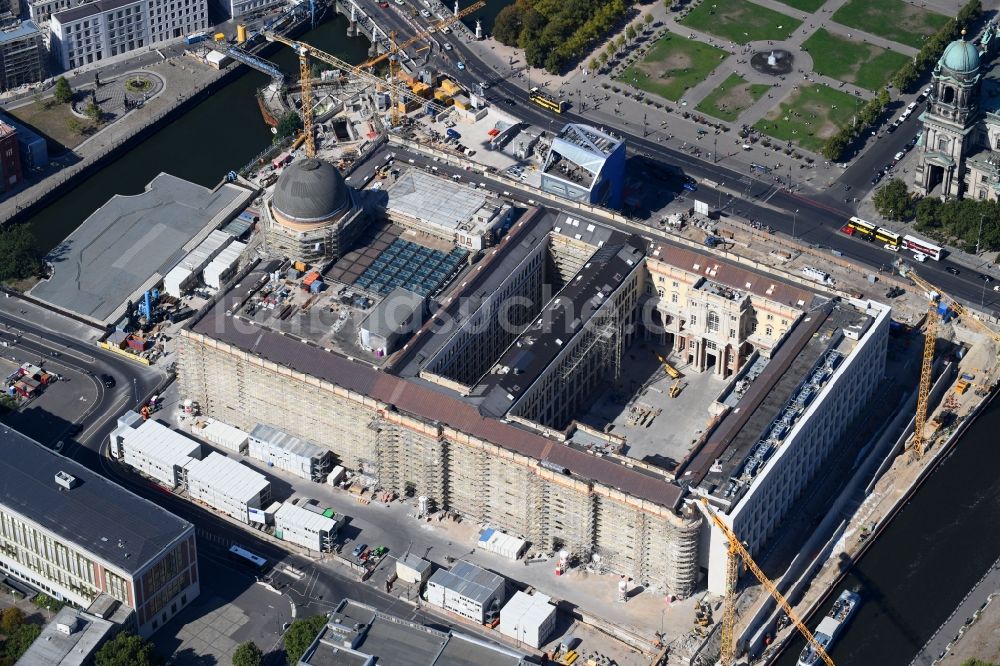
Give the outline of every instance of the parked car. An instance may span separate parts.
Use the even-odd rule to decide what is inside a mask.
[[[103,383],[106,388],[113,388],[116,384],[114,377],[109,374],[101,374],[101,379]]]
[[[360,543],[353,549],[352,554],[355,559],[359,559],[361,555],[367,548],[367,544]]]
[[[65,445],[65,441],[61,440],[55,444],[54,449],[57,452],[61,452],[63,449]]]

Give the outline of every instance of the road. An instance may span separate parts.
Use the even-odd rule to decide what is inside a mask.
[[[643,155],[657,163],[677,166],[694,178],[719,184],[718,188],[702,185],[694,198],[711,202],[732,197],[731,209],[806,243],[841,252],[844,258],[876,271],[889,269],[896,255],[875,244],[848,237],[839,231],[849,217],[854,214],[853,197],[862,198],[871,187],[870,179],[914,134],[918,124],[907,120],[895,133],[885,133],[844,172],[835,185],[825,192],[806,195],[793,186],[788,188],[789,173],[763,177],[734,169],[724,163],[701,159],[651,138],[634,134],[629,127],[600,121],[600,125],[626,139],[631,155]],[[430,41],[429,63],[470,90],[476,91],[481,81],[490,85],[485,96],[495,103],[509,97],[515,104],[508,110],[525,121],[549,131],[566,122],[596,123],[585,114],[572,109],[556,116],[532,104],[527,97],[527,79],[502,75],[482,62],[461,39],[447,38],[454,50],[442,51],[439,44],[447,37],[437,32]],[[987,265],[972,269],[945,258],[941,262],[926,262],[919,267],[920,274],[948,294],[968,304],[990,312],[1000,311],[1000,294],[978,277],[981,271],[991,271]],[[413,23],[424,29],[437,18],[407,17],[408,6],[398,6],[394,2],[383,8],[374,4],[365,10],[381,25],[396,30],[399,42],[416,33]],[[957,276],[947,271],[948,267],[960,272]],[[456,67],[460,60],[465,69]]]

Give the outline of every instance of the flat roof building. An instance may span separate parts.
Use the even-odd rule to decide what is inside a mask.
[[[94,653],[119,630],[115,623],[65,605],[43,629],[41,633],[15,664],[15,666],[87,666],[93,662]]]
[[[333,546],[333,541],[343,521],[304,508],[290,502],[284,502],[274,514],[275,536],[280,539],[294,543],[316,552],[329,552]]]
[[[203,502],[241,522],[250,523],[249,509],[262,509],[270,502],[271,492],[270,483],[264,475],[241,463],[217,452],[212,452],[202,460],[192,460],[188,465],[186,478],[188,492],[191,498]]]
[[[506,582],[504,578],[465,560],[459,560],[449,569],[439,569],[433,573],[427,583],[427,602],[463,616],[481,624],[497,616],[506,598]]]
[[[626,153],[624,141],[594,127],[580,124],[566,124],[553,140],[541,170],[541,190],[569,200],[602,205],[616,209],[621,206],[625,179],[625,163]]]
[[[376,664],[419,666],[524,666],[527,662],[523,653],[483,640],[452,631],[444,632],[393,616],[352,600],[344,599],[330,615],[328,622],[298,662],[299,666],[369,666]]]
[[[544,645],[555,628],[556,618],[556,608],[550,601],[550,597],[537,592],[531,595],[518,591],[503,607],[500,612],[500,623],[497,627],[501,634],[536,649]]]
[[[50,38],[51,52],[65,71],[180,38],[186,35],[209,28],[207,0],[97,0],[57,11],[50,7]]]
[[[149,183],[143,193],[133,196],[116,195],[92,214],[68,237],[52,251],[62,255],[50,278],[41,282],[30,291],[31,295],[63,311],[70,312],[102,326],[115,322],[125,313],[128,300],[137,303],[144,292],[158,284],[165,275],[218,227],[243,209],[254,193],[236,185],[224,184],[212,190],[167,174],[160,174]]]
[[[20,580],[54,597],[86,608],[104,593],[134,610],[133,630],[148,637],[199,595],[199,583],[194,526],[79,464],[4,426],[0,426],[0,444],[4,451],[0,465],[0,573]]]
[[[201,458],[201,444],[185,436],[154,420],[144,420],[137,414],[129,410],[124,417],[119,419],[119,426],[110,434],[110,454],[114,458],[162,484],[171,488],[175,488],[183,484],[186,474],[186,469],[192,460]]]
[[[386,188],[387,197],[386,212],[393,222],[417,233],[450,242],[473,251],[479,251],[496,243],[501,228],[510,224],[513,210],[509,204],[488,198],[485,192],[471,185],[436,176],[415,168],[404,168],[393,184]]]
[[[403,287],[397,287],[386,296],[367,316],[360,329],[360,341],[362,346],[373,351],[378,358],[394,353],[404,340],[423,325],[426,298]]]

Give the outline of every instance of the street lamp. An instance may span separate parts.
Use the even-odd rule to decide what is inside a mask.
[[[793,213],[793,226],[792,235],[793,239],[796,239],[796,230],[797,214],[799,211],[799,209],[795,209]]]
[[[981,214],[980,224],[979,227],[976,248],[976,255],[979,256],[980,252],[981,237],[983,224],[985,214]]]

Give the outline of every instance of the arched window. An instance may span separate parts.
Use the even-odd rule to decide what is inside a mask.
[[[947,104],[952,104],[955,100],[955,90],[952,86],[947,86],[944,90],[942,101]]]
[[[718,332],[719,328],[720,319],[718,314],[713,311],[709,311],[707,319],[707,327],[708,331],[713,333]]]

